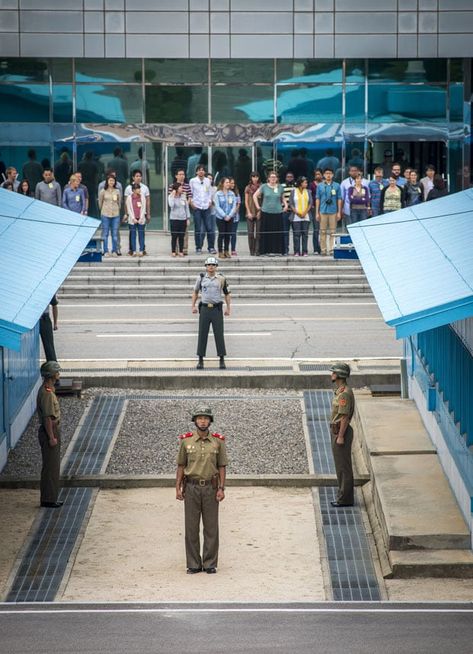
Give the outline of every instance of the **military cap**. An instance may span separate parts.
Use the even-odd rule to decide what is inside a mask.
[[[213,413],[211,409],[208,405],[199,405],[194,408],[192,415],[192,420],[195,421],[196,417],[201,416],[206,416],[210,418],[212,422],[213,420]]]
[[[331,366],[330,371],[335,373],[339,378],[343,378],[345,379],[349,377],[351,373],[351,371],[350,367],[347,363],[341,362],[336,362]]]
[[[61,370],[59,363],[56,361],[47,361],[41,366],[40,370],[42,377],[51,377]]]

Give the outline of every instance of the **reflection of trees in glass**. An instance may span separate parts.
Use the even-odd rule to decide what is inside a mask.
[[[207,109],[206,90],[198,88],[186,86],[176,86],[172,87],[160,86],[158,87],[146,87],[146,122],[178,123],[199,122],[207,122]]]

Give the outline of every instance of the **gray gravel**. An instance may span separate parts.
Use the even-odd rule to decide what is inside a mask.
[[[7,476],[17,478],[28,476],[39,476],[41,469],[41,453],[37,435],[39,423],[35,412],[14,450],[10,452],[6,466],[2,470],[0,477]],[[61,457],[63,457],[85,409],[87,405],[87,401],[85,397],[81,399],[74,397],[60,397],[59,400],[62,414],[61,429]]]
[[[302,411],[300,401],[293,392],[288,392],[293,399],[274,399],[267,391],[242,393],[241,389],[224,390],[229,399],[213,399],[209,401],[216,417],[212,430],[225,434],[230,464],[227,472],[234,474],[298,474],[309,472],[302,422]],[[130,400],[124,421],[107,469],[107,473],[134,474],[174,474],[179,434],[191,430],[194,425],[188,420],[196,400],[179,399],[179,395],[190,395],[189,391],[175,394],[175,399],[149,400]],[[246,399],[230,399],[233,394]],[[276,396],[283,396],[285,391],[278,391]],[[206,390],[209,396],[213,395],[212,391]]]

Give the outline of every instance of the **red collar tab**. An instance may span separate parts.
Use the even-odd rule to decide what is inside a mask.
[[[181,434],[179,437],[180,440],[185,439],[193,436],[193,432],[186,432],[188,433]]]
[[[221,439],[219,440],[225,441],[225,437],[221,434],[216,432],[213,432],[211,435],[216,438]]]

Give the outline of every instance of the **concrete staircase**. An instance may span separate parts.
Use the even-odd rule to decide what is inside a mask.
[[[473,577],[473,559],[470,530],[461,512],[441,466],[435,449],[424,427],[414,402],[409,400],[366,397],[357,397],[355,424],[361,450],[361,457],[368,470],[371,480],[363,489],[385,577]]]
[[[334,260],[330,257],[310,256],[306,258],[282,257],[253,257],[245,256],[222,261],[219,270],[227,277],[233,296],[237,298],[304,298],[308,299],[371,298],[371,290],[358,261]],[[204,257],[193,256],[175,260],[168,257],[153,257],[133,258],[125,256],[119,258],[108,258],[99,263],[78,263],[74,268],[58,293],[68,298],[124,299],[129,298],[181,298],[189,296],[200,272],[204,270]]]

